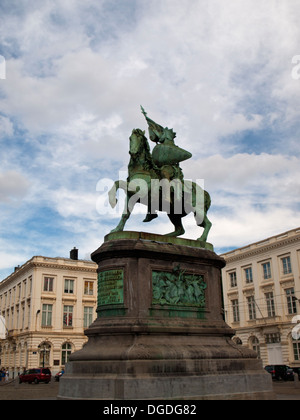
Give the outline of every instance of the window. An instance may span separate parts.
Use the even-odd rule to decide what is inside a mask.
[[[64,304],[63,311],[63,326],[66,327],[72,327],[73,325],[72,321],[73,319],[73,306],[65,305]]]
[[[92,281],[85,281],[84,284],[84,294],[87,295],[93,295],[93,286],[94,282]]]
[[[283,275],[291,274],[292,272],[291,261],[290,256],[288,256],[281,259],[282,265]]]
[[[285,289],[285,290],[287,302],[288,314],[293,314],[297,313],[297,307],[296,305],[297,299],[294,294],[294,288]]]
[[[73,294],[74,292],[74,280],[69,279],[65,279],[64,286],[64,293]]]
[[[53,292],[53,288],[54,278],[50,277],[44,277],[44,286],[43,290],[47,292]]]
[[[281,341],[281,337],[280,333],[267,333],[269,334],[265,334],[265,340],[267,344],[278,343],[282,342]]]
[[[50,304],[43,304],[42,309],[42,326],[46,327],[47,326],[52,326],[52,305]]]
[[[256,318],[256,313],[255,300],[254,296],[249,296],[251,297],[247,297],[248,310],[249,314],[249,320],[255,320]]]
[[[295,361],[299,361],[300,359],[300,341],[296,340],[294,340],[292,341],[293,347],[294,359]]]
[[[232,305],[233,319],[234,322],[238,322],[240,321],[239,310],[239,304],[238,299],[233,299],[231,302]]]
[[[231,272],[230,274],[229,272],[230,284],[230,285],[232,288],[237,286],[237,277],[236,272]]]
[[[252,267],[247,267],[249,268],[245,268],[244,270],[246,282],[246,284],[252,283],[253,282]]]
[[[93,320],[93,316],[94,308],[92,307],[84,307],[84,328],[86,328],[90,326],[92,324]]]
[[[263,270],[263,276],[265,280],[272,278],[271,269],[271,263],[269,262],[262,264]]]
[[[25,280],[27,279],[23,280],[22,294],[22,298],[24,298],[26,295],[27,281]]]
[[[29,328],[30,326],[30,322],[32,322],[31,317],[27,315],[26,318],[26,323],[25,328]],[[30,310],[31,306],[30,303],[32,302],[28,301],[27,302],[27,312],[25,313],[30,314]]]
[[[62,349],[61,358],[62,365],[64,365],[69,362],[69,357],[72,351],[72,347],[70,343],[66,343],[62,345]]]
[[[274,317],[275,315],[275,305],[273,292],[267,292],[269,293],[265,293],[266,302],[267,306],[267,311],[268,317]]]
[[[18,331],[19,327],[19,317],[20,315],[19,306],[17,306],[16,322],[16,328]]]
[[[18,284],[17,289],[17,300],[20,300],[21,296],[21,284],[22,283]]]
[[[250,344],[252,348],[257,354],[258,358],[262,357],[261,356],[260,351],[260,345],[259,341],[257,337],[252,337],[250,341]]]
[[[24,330],[25,326],[25,306],[23,303],[21,307],[22,317],[22,321],[21,330]]]

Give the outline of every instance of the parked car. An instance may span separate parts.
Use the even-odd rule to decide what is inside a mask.
[[[26,382],[31,383],[33,382],[37,384],[41,382],[49,383],[51,379],[51,372],[49,368],[37,368],[35,369],[30,369],[19,375],[19,383]]]
[[[55,378],[55,381],[59,381],[61,376],[64,374],[64,370],[59,371],[57,374],[56,374],[54,378]]]
[[[300,382],[300,368],[299,367],[295,367],[293,368],[292,368],[294,372],[295,375],[298,375],[298,379]]]
[[[285,381],[293,381],[294,379],[294,373],[293,369],[286,365],[267,365],[266,367],[265,365],[265,370],[271,374],[273,380],[279,380],[281,379]]]

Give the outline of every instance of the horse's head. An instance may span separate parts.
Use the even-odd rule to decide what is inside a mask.
[[[130,148],[129,153],[131,157],[130,162],[128,167],[130,171],[128,172],[133,173],[137,167],[140,172],[141,168],[145,171],[154,169],[154,165],[153,163],[149,145],[148,141],[145,135],[145,131],[138,129],[134,129],[130,137],[129,136],[130,144]]]
[[[134,158],[142,152],[140,151],[144,148],[145,140],[145,131],[143,131],[139,129],[134,129],[132,132],[131,136],[129,137],[130,143],[130,147],[129,151],[130,155]]]

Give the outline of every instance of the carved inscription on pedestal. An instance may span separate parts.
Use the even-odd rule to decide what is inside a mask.
[[[115,269],[111,270],[103,271],[98,273],[98,306],[106,305],[119,304],[123,304],[124,300],[123,293],[123,269]]]

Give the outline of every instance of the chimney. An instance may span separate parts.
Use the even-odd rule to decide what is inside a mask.
[[[70,252],[70,259],[74,260],[78,260],[78,250],[75,246]]]

